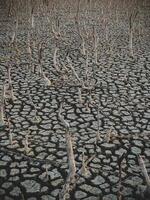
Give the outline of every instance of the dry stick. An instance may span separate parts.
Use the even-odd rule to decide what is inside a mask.
[[[82,104],[83,102],[81,89],[78,87],[78,93],[79,99],[79,103]]]
[[[97,142],[97,141],[101,140],[100,133],[100,103],[98,104],[97,113],[97,124],[98,128],[96,136],[96,144]]]
[[[11,40],[10,45],[14,43],[16,38],[18,27],[18,17],[17,15],[16,21],[15,30],[13,32]]]
[[[71,69],[74,75],[80,84],[82,85],[82,82],[75,70],[73,66],[72,65],[71,61],[67,55],[67,59],[69,66]]]
[[[55,38],[58,38],[56,37],[57,35],[55,29],[54,31],[54,26],[52,22],[52,33],[53,33]]]
[[[86,28],[85,20],[83,23],[83,28],[84,34],[86,37],[87,38],[88,38],[88,34],[89,35],[87,31],[87,26]]]
[[[116,17],[116,23],[118,26],[119,21],[118,14],[118,7],[117,5],[115,13]]]
[[[70,131],[69,130],[70,126],[68,122],[64,120],[64,118],[61,113],[62,113],[62,104],[61,102],[59,111],[58,116],[60,120],[64,126],[65,128],[65,135],[66,141],[67,151],[69,166],[69,173],[65,184],[62,190],[59,195],[59,199],[61,200],[65,200],[69,194],[71,187],[71,185],[75,183],[76,167],[74,155],[73,151],[73,147],[71,139]]]
[[[108,26],[108,22],[106,18],[104,18],[104,22],[105,32],[105,38],[108,43],[108,31],[109,33]]]
[[[82,54],[85,55],[86,55],[85,42],[85,40],[83,36],[81,34],[82,44]]]
[[[133,58],[133,29],[131,19],[132,15],[131,14],[129,21],[130,19],[129,24],[130,22],[129,33],[129,46],[130,54]]]
[[[31,48],[31,44],[30,35],[28,31],[27,45],[27,52],[29,55],[30,64],[29,65],[31,66],[30,70],[32,70],[34,73],[34,70],[32,66],[32,54],[33,52]],[[31,68],[32,68],[33,69],[31,69]],[[28,70],[29,70],[29,69],[28,68]]]
[[[82,163],[81,172],[80,170],[81,174],[86,175],[87,173],[87,164],[85,162],[85,155],[83,150],[82,155]]]
[[[139,40],[141,40],[141,36],[140,38],[141,34],[141,25],[140,20],[139,18],[138,25],[138,36]]]
[[[108,144],[111,140],[112,134],[112,128],[110,128],[107,133],[106,136],[106,140]]]
[[[109,53],[112,54],[113,53],[113,49],[114,45],[115,42],[118,37],[117,36],[114,40],[110,40],[108,44],[109,49]],[[109,67],[110,67],[110,66],[109,65]]]
[[[8,16],[10,17],[12,13],[12,8],[13,0],[10,0],[8,10]]]
[[[56,23],[58,31],[57,32],[58,36],[60,36],[60,21],[58,17]]]
[[[11,78],[11,66],[8,66],[8,88],[10,97],[9,95],[9,97],[12,101],[12,103],[15,99],[15,96],[14,96],[12,83]]]
[[[97,64],[97,51],[98,43],[98,39],[95,27],[94,28],[94,36],[93,34],[94,40],[94,53],[95,57],[94,55],[95,59],[95,63]]]
[[[60,36],[60,27],[57,33],[54,29],[54,25],[52,23],[52,32],[53,34],[55,39],[58,40]]]
[[[78,0],[77,9],[76,15],[75,18],[75,23],[77,26],[77,30],[79,35],[81,35],[80,31],[79,22],[79,18],[80,4],[80,0]]]
[[[33,120],[32,118],[32,122],[37,124],[38,123],[42,120],[41,119],[38,115],[37,117],[37,112],[38,112],[37,108],[34,103],[32,99],[29,91],[28,90],[28,94],[29,100],[34,109],[35,114]]]
[[[125,155],[125,153],[123,153],[121,157],[120,157],[118,161],[119,169],[119,187],[118,196],[118,200],[122,200],[122,186],[123,188],[122,183],[122,163],[124,159]]]
[[[75,188],[77,181],[80,179],[81,175],[86,175],[87,173],[87,167],[90,162],[95,158],[95,154],[93,155],[89,158],[88,158],[86,161],[84,157],[82,157],[83,159],[82,160],[82,164],[81,168],[77,171],[76,175],[76,179],[73,185],[72,184],[72,189]]]
[[[16,32],[14,31],[12,35],[12,36],[11,40],[10,45],[13,44],[16,36]]]
[[[58,116],[62,124],[64,125],[65,129],[69,129],[70,127],[69,123],[68,122],[64,120],[64,118],[61,113],[62,113],[63,103],[60,103],[60,108],[59,109]]]
[[[27,41],[27,53],[29,53],[30,57],[32,57],[31,43],[30,43],[30,39],[28,39],[28,41]],[[29,35],[29,34],[28,34]],[[29,37],[29,36],[28,37]]]
[[[87,167],[87,165],[95,158],[95,154],[93,155],[88,159],[85,161],[84,159],[84,166],[82,162],[82,167],[81,168],[77,173],[77,174],[79,178],[79,175],[83,173],[85,167],[86,169]],[[83,160],[82,159],[82,161],[83,161]]]
[[[129,21],[129,46],[130,54],[133,58],[134,57],[133,48],[133,34],[134,22],[138,13],[137,11],[136,13],[132,13],[130,16]]]
[[[9,141],[12,147],[13,143],[13,135],[11,131],[10,124],[10,119],[9,118],[7,119],[8,123],[9,135]]]
[[[50,79],[46,77],[45,73],[43,71],[43,75],[45,86],[51,86],[51,84],[52,84]]]
[[[55,49],[53,59],[53,63],[55,68],[58,73],[60,70],[58,66],[57,60],[57,56],[58,48],[56,46]]]
[[[24,149],[26,154],[28,154],[30,150],[29,146],[28,135],[25,136],[24,145]]]
[[[34,24],[34,7],[32,5],[31,14],[31,28],[33,29],[35,27]]]
[[[64,62],[62,62],[62,65],[64,69],[67,74],[69,73],[69,71]]]
[[[39,43],[38,50],[38,56],[39,68],[39,72],[42,77],[44,80],[46,86],[50,86],[51,85],[51,81],[46,77],[44,71],[43,73],[42,61],[42,57],[43,47],[43,43]]]
[[[150,178],[147,171],[144,161],[141,155],[140,157],[139,155],[138,160],[141,170],[146,182],[147,188],[148,193],[150,193]]]
[[[60,22],[58,16],[55,23],[55,28],[54,30],[54,25],[52,22],[52,33],[53,33],[56,40],[58,40],[59,39],[61,35],[60,28]],[[58,30],[55,30],[56,29]]]
[[[39,66],[38,64],[39,68],[39,74],[42,75],[43,75],[42,61],[42,55],[43,49],[42,45],[44,45],[40,42],[38,46],[38,62]]]
[[[1,96],[0,100],[1,98],[0,107],[0,126],[4,126],[5,125],[4,118],[4,111],[5,97],[5,87],[3,83],[2,89]]]
[[[85,76],[87,83],[88,81],[88,72],[89,74],[88,67],[88,50],[86,54],[86,58],[85,71]]]

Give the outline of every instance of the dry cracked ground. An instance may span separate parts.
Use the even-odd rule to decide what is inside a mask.
[[[150,199],[149,195],[145,193],[146,183],[139,165],[138,156],[141,155],[145,163],[148,173],[150,173],[150,51],[150,4],[140,4],[138,8],[139,12],[134,27],[134,37],[133,41],[134,57],[129,56],[128,45],[128,19],[125,8],[117,6],[119,19],[116,18],[115,6],[107,12],[104,5],[104,13],[101,8],[96,0],[95,7],[91,8],[91,12],[84,13],[84,9],[79,12],[80,24],[76,25],[74,19],[76,8],[62,7],[56,9],[52,8],[50,14],[46,15],[47,10],[39,14],[35,13],[35,24],[31,33],[30,42],[32,46],[32,59],[27,52],[27,44],[29,29],[29,20],[21,12],[16,37],[15,44],[10,44],[15,24],[13,15],[8,16],[6,7],[1,2],[0,13],[0,86],[8,82],[7,65],[11,63],[11,77],[15,99],[14,101],[5,100],[5,127],[0,128],[0,200],[6,200],[57,200],[68,175],[68,160],[66,147],[65,130],[58,116],[60,104],[63,100],[62,115],[69,124],[77,170],[76,184],[70,192],[70,199],[97,200],[143,200]],[[37,45],[39,41],[44,42],[41,63],[46,76],[51,81],[51,85],[47,86],[44,78],[38,74],[38,50]],[[94,25],[98,39],[98,59],[97,64],[95,61],[92,36]],[[55,22],[59,18],[61,36],[55,38],[51,28],[51,21]],[[80,27],[81,32],[88,35],[85,41],[85,47],[88,51],[88,65],[86,55],[82,52],[83,42],[77,31],[76,26]],[[90,89],[79,84],[80,82],[71,69],[67,61],[67,55],[80,80],[91,84]],[[60,72],[54,66],[53,57],[56,45],[58,49],[57,54],[57,60]],[[105,30],[104,19],[105,13],[108,17],[108,38],[105,38]],[[31,65],[35,67],[34,71],[30,69]],[[80,170],[84,166],[84,170]]]

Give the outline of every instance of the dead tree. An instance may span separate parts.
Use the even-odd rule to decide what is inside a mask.
[[[62,115],[62,104],[61,102],[59,111],[58,116],[63,125],[65,129],[66,146],[67,150],[68,160],[69,167],[69,171],[66,182],[62,190],[59,195],[59,199],[61,200],[65,200],[68,199],[69,194],[72,188],[72,186],[75,182],[76,178],[75,179],[76,171],[76,167],[74,155],[73,151],[73,147],[70,133],[70,126],[68,122],[66,121]]]

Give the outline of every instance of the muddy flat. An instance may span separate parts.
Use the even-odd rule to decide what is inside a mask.
[[[7,200],[68,200],[146,200],[150,199],[149,179],[150,167],[150,1],[140,1],[90,1],[80,0],[75,2],[71,1],[26,1],[28,2],[14,0],[11,4],[9,1],[0,1],[0,106],[1,110],[0,123],[0,200]],[[69,166],[75,161],[75,166]],[[74,168],[75,174],[71,173]]]

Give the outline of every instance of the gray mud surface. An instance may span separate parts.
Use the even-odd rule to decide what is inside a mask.
[[[128,23],[124,13],[120,8],[118,25],[114,23],[115,16],[112,15],[112,20],[109,24],[109,42],[105,40],[103,23],[101,21],[100,11],[94,10],[89,18],[86,22],[89,32],[92,31],[93,23],[96,28],[99,39],[98,52],[98,63],[94,63],[93,44],[92,38],[87,40],[86,44],[89,50],[88,71],[88,80],[91,80],[92,90],[82,89],[68,65],[66,58],[68,54],[73,66],[81,80],[86,81],[85,70],[86,56],[81,53],[82,40],[76,32],[74,21],[71,14],[63,9],[57,12],[60,20],[60,29],[63,35],[56,41],[52,34],[50,25],[45,15],[41,16],[35,15],[35,21],[36,27],[39,27],[38,34],[32,31],[32,42],[36,41],[33,53],[32,62],[29,58],[26,46],[28,25],[26,19],[18,24],[17,39],[15,47],[9,46],[12,34],[14,19],[7,16],[5,7],[1,5],[0,12],[0,86],[7,80],[7,61],[10,57],[13,58],[12,63],[11,76],[15,99],[13,103],[6,98],[5,107],[5,127],[1,127],[0,132],[0,200],[34,200],[38,199],[45,200],[55,200],[59,199],[59,194],[62,188],[65,183],[68,172],[68,164],[65,136],[65,130],[58,117],[58,112],[61,100],[64,102],[62,115],[70,125],[70,130],[73,145],[77,171],[81,170],[84,151],[85,160],[92,158],[86,167],[86,171],[78,176],[76,185],[71,192],[70,199],[96,200],[100,199],[107,200],[118,200],[120,182],[119,175],[119,159],[124,156],[122,163],[122,175],[121,186],[122,200],[146,200],[150,199],[144,192],[146,187],[146,183],[138,163],[138,156],[142,154],[148,173],[150,173],[150,9],[150,5],[145,7],[141,5],[140,10],[140,20],[143,32],[138,36],[138,25],[135,26],[134,41],[133,45],[134,49],[134,59],[129,55],[128,46]],[[43,78],[38,73],[38,67],[37,47],[36,42],[43,41],[44,45],[42,60],[42,64],[44,72],[51,82],[51,86],[46,86]],[[53,60],[53,56],[56,43],[59,50],[57,57],[61,71],[58,73],[54,67]],[[25,141],[26,135],[28,135],[29,151],[25,151]],[[78,89],[80,87],[82,94],[82,104],[79,100]],[[84,18],[82,11],[80,17],[82,30]],[[33,73],[30,69],[31,63],[36,66]],[[13,145],[10,144],[10,130],[13,137]],[[99,124],[100,138],[97,138],[98,124]],[[36,116],[33,104],[36,106],[37,110]],[[10,121],[10,128],[7,122],[8,117]],[[67,67],[68,71],[63,68],[63,64]],[[99,121],[98,118],[98,104],[99,106]],[[27,96],[29,91],[31,99]],[[51,17],[53,21],[55,17]]]

